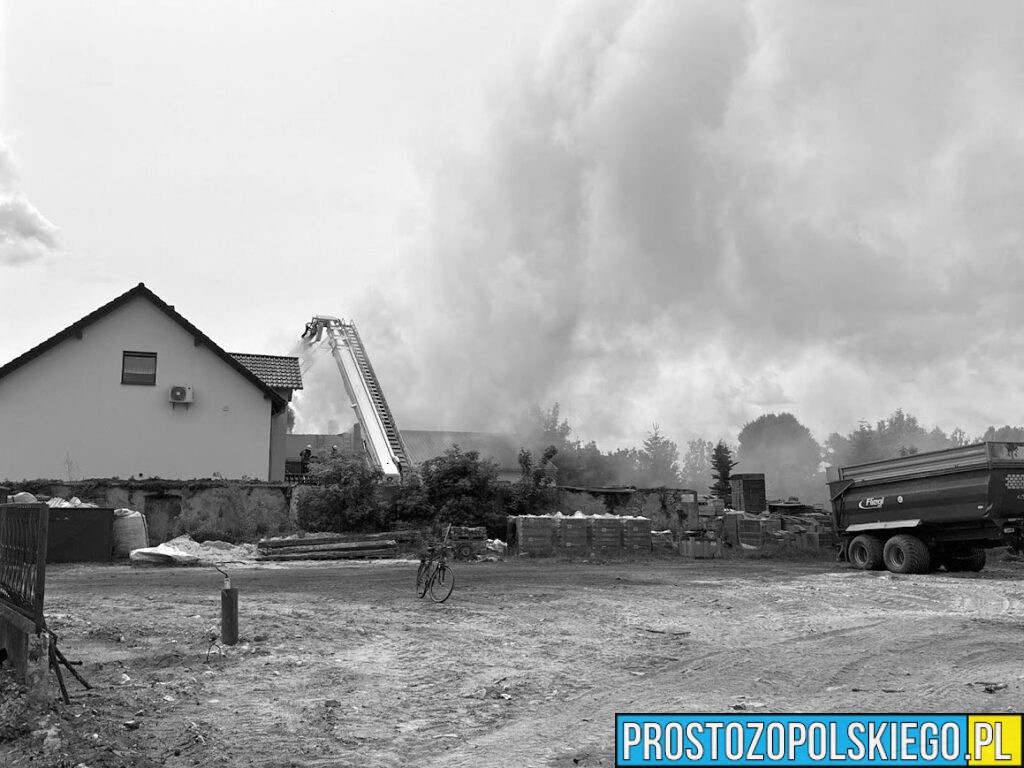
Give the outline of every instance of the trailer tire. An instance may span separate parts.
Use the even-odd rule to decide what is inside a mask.
[[[908,574],[913,573],[928,573],[930,565],[930,557],[928,549],[923,541],[913,536],[904,534],[899,534],[892,537],[885,543],[883,555],[886,568],[891,572]]]
[[[987,559],[985,549],[980,547],[966,547],[952,555],[949,556],[944,560],[948,571],[955,571],[978,572],[984,568]]]
[[[862,534],[855,537],[850,543],[848,549],[848,558],[855,568],[862,570],[879,570],[885,567],[883,551],[883,544],[877,537],[866,534]]]

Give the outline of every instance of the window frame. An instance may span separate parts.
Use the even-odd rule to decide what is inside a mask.
[[[155,386],[157,374],[157,353],[140,351],[124,350],[122,354],[122,361],[121,384],[132,386]],[[151,381],[147,375],[147,380],[130,380],[126,379],[126,363],[129,357],[135,358],[150,359],[153,361],[153,368]],[[130,374],[137,377],[141,374]]]

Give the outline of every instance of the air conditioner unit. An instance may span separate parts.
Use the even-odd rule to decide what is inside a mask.
[[[171,387],[169,391],[169,401],[172,403],[191,403],[194,401],[193,388],[189,386],[176,385]]]

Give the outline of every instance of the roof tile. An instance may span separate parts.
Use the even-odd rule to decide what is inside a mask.
[[[258,354],[237,353],[228,353],[269,387],[297,390],[303,388],[299,359],[295,357]]]

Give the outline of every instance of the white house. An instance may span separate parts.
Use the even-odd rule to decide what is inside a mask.
[[[156,477],[181,480],[214,477],[284,480],[287,407],[293,390],[302,388],[298,358],[228,353],[141,283],[0,368],[0,480]]]

